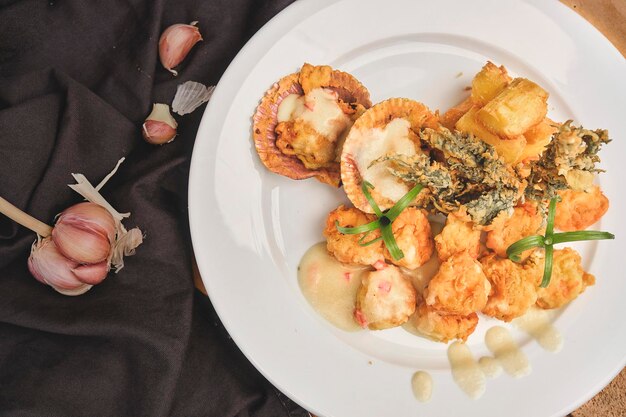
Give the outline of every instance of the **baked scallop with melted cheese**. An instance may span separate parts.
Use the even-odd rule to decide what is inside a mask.
[[[262,162],[270,171],[295,179],[316,178],[320,181],[335,186],[340,186],[340,169],[339,160],[343,141],[354,121],[371,106],[368,90],[350,74],[333,69],[328,66],[315,66],[305,63],[299,72],[288,75],[277,82],[263,97],[253,117],[253,139],[258,154]]]

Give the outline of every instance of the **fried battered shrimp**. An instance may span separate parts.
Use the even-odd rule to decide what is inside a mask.
[[[441,312],[466,316],[483,309],[486,305],[491,286],[482,270],[480,263],[472,258],[466,251],[461,253],[453,255],[440,265],[440,269],[430,282],[424,292],[424,298],[428,305]]]
[[[569,190],[563,190],[558,193],[562,200],[556,204],[555,227],[564,231],[573,231],[585,229],[599,220],[606,212],[609,206],[609,200],[602,192],[598,186],[594,185],[589,192]]]
[[[327,218],[326,227],[323,233],[327,240],[327,250],[331,254],[340,262],[366,265],[372,265],[379,261],[384,262],[383,247],[383,242],[379,241],[367,246],[361,246],[358,242],[362,235],[348,235],[340,233],[337,229],[335,223],[337,221],[341,227],[353,227],[366,224],[376,219],[374,215],[366,214],[355,208],[347,208],[342,205],[330,212]],[[368,235],[368,239],[374,239],[380,236],[380,232],[376,230]]]
[[[470,256],[475,259],[477,258],[480,250],[480,242],[481,232],[473,228],[471,221],[467,221],[455,212],[447,216],[446,224],[440,234],[435,237],[435,243],[439,259],[444,261],[454,254],[467,251]]]
[[[478,317],[476,313],[465,316],[450,314],[446,314],[439,312],[420,299],[415,312],[410,319],[411,323],[419,333],[435,341],[446,343],[451,340],[458,339],[465,341],[469,335],[473,333],[478,323]]]
[[[482,311],[485,314],[507,322],[522,315],[536,302],[537,298],[536,286],[537,282],[532,269],[528,270],[521,265],[513,262],[507,259],[498,258],[494,253],[481,259],[482,269],[491,285],[491,291],[486,305]]]
[[[402,274],[399,268],[391,265],[387,265],[381,269],[367,274],[358,290],[354,316],[356,321],[362,326],[374,330],[379,330],[398,326],[406,322],[416,309],[416,292],[410,280]]]
[[[555,250],[553,256],[553,267],[550,285],[545,288],[537,288],[537,305],[544,309],[549,309],[558,308],[568,303],[574,299],[586,289],[586,287],[595,284],[595,277],[591,274],[586,273],[581,266],[581,257],[576,251],[570,248],[566,248],[561,250]]]
[[[428,261],[432,255],[434,246],[432,236],[430,224],[424,211],[410,206],[401,212],[392,225],[392,230],[397,243],[399,247],[404,253],[404,257],[399,261],[395,261],[385,246],[384,251],[385,258],[394,264],[400,266],[410,269],[414,269],[422,265]]]
[[[506,250],[509,246],[522,238],[540,233],[542,228],[543,220],[535,205],[531,203],[528,203],[514,208],[512,216],[508,218],[498,218],[487,235],[486,246],[494,251],[499,257],[507,258]],[[527,251],[522,254],[523,260],[531,253]]]

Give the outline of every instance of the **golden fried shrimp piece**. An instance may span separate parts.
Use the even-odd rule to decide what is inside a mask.
[[[491,286],[482,270],[480,263],[472,258],[466,251],[451,256],[441,264],[440,269],[430,282],[424,291],[424,299],[428,305],[441,312],[466,316],[483,309],[486,305]]]
[[[585,229],[596,222],[607,212],[609,205],[609,200],[602,192],[598,186],[594,185],[589,192],[569,190],[560,191],[559,194],[561,201],[557,203],[555,217],[555,227],[564,231],[573,231]]]
[[[323,233],[327,240],[327,250],[331,254],[340,262],[366,265],[372,265],[380,261],[384,264],[383,246],[383,242],[379,241],[367,246],[361,246],[358,242],[362,235],[348,235],[340,233],[336,227],[335,222],[338,221],[340,226],[345,227],[354,227],[366,224],[376,219],[374,215],[366,214],[355,208],[347,208],[342,205],[330,212],[327,218],[326,227]],[[366,237],[367,241],[374,239],[380,236],[380,232],[376,230]]]
[[[354,315],[356,321],[362,326],[374,330],[379,330],[398,326],[406,322],[416,309],[416,292],[410,280],[401,273],[400,269],[392,265],[386,265],[381,269],[368,273],[359,287]]]
[[[419,333],[435,341],[446,343],[451,340],[458,339],[465,341],[469,335],[473,333],[478,323],[478,317],[476,313],[465,316],[441,313],[431,307],[421,299],[419,299],[416,311],[410,318],[411,324]]]
[[[499,256],[505,258],[507,257],[506,250],[509,246],[522,238],[540,233],[542,230],[543,219],[541,215],[534,204],[528,203],[514,208],[512,216],[508,218],[497,218],[487,235],[486,246],[491,249]],[[525,251],[521,256],[524,260],[531,252]]]
[[[392,230],[397,243],[399,247],[404,253],[404,257],[398,261],[394,260],[386,247],[384,247],[384,255],[387,260],[396,265],[411,269],[415,269],[427,262],[433,254],[433,242],[430,224],[424,211],[413,207],[409,207],[404,210],[401,213],[392,224]]]
[[[591,274],[586,273],[581,266],[581,257],[576,251],[570,248],[566,248],[561,250],[555,250],[553,256],[553,267],[551,281],[547,287],[537,289],[537,305],[544,309],[549,309],[558,308],[568,303],[574,299],[585,290],[587,286],[595,284],[595,277]]]
[[[481,234],[480,230],[475,230],[471,221],[467,221],[461,216],[453,213],[447,216],[446,224],[439,235],[435,236],[435,243],[439,259],[444,261],[454,254],[466,251],[472,258],[476,259],[480,251],[480,240]]]
[[[499,258],[494,254],[492,254],[480,259],[483,271],[492,286],[487,303],[482,312],[487,315],[508,322],[515,318],[524,314],[537,300],[536,284],[537,282],[534,274],[534,270],[527,270],[521,265],[513,262],[507,259]]]

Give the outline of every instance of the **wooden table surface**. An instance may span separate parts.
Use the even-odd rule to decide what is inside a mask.
[[[560,0],[592,24],[607,38],[612,42],[622,55],[626,57],[626,0]],[[626,417],[626,367],[606,388],[578,409],[570,414],[571,417]],[[206,291],[202,283],[195,261],[193,266],[194,274],[194,283],[199,290],[206,295]]]

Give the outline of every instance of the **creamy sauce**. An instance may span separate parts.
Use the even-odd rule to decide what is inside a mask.
[[[506,328],[499,326],[494,326],[488,330],[485,336],[485,342],[490,351],[491,351],[507,373],[514,377],[521,377],[529,374],[531,370],[530,365],[526,356],[518,347],[510,333]]]
[[[541,347],[550,352],[557,352],[561,350],[563,344],[563,340],[562,336],[554,326],[550,323],[550,313],[545,310],[534,307],[533,306],[525,315],[514,320],[513,324],[522,329],[537,341]]]
[[[423,371],[418,371],[413,374],[411,382],[412,386],[413,393],[416,399],[422,402],[428,402],[431,398],[432,394],[433,382],[431,375],[427,372]]]
[[[323,135],[331,141],[335,141],[338,137],[350,124],[351,120],[342,110],[339,106],[337,101],[338,97],[337,93],[331,90],[322,88],[314,88],[307,95],[303,96],[292,94],[285,97],[278,107],[277,118],[279,122],[291,120],[301,120],[307,122],[312,126],[314,130]]]
[[[458,386],[467,394],[474,399],[481,397],[485,391],[485,384],[486,378],[478,363],[474,359],[470,350],[465,344],[458,342],[454,342],[448,348],[447,353],[453,377]]]
[[[353,318],[353,314],[357,291],[361,282],[362,275],[369,270],[367,267],[346,265],[339,262],[326,251],[326,243],[322,242],[311,247],[305,254],[300,263],[298,271],[298,278],[300,287],[304,296],[313,308],[325,319],[340,329],[348,331],[357,331],[361,329]]]
[[[498,376],[502,373],[503,369],[498,360],[492,357],[485,356],[480,358],[478,363],[481,369],[486,376],[490,378],[494,378]]]
[[[390,122],[383,128],[375,128],[357,131],[353,134],[361,136],[354,139],[363,144],[354,155],[355,162],[363,178],[373,184],[382,195],[394,201],[398,200],[409,191],[408,186],[386,170],[389,163],[378,163],[370,167],[373,161],[384,156],[398,154],[412,156],[417,153],[416,145],[409,137],[410,122],[399,117]]]

